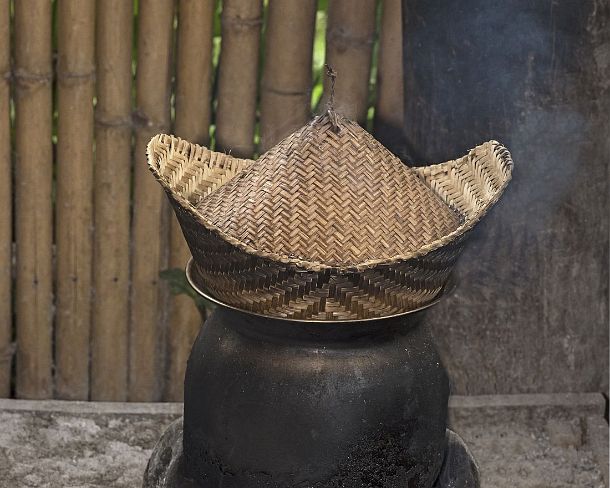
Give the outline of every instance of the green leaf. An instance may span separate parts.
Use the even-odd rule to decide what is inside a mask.
[[[166,280],[172,295],[177,295],[184,294],[192,298],[199,309],[207,313],[215,308],[215,304],[206,299],[194,290],[188,281],[184,270],[180,268],[173,268],[160,271],[160,278]]]

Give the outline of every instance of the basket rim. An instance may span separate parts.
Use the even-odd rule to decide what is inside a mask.
[[[200,284],[196,282],[192,275],[192,268],[197,264],[192,256],[188,261],[185,268],[185,272],[188,283],[198,295],[215,304],[226,308],[246,314],[269,319],[300,323],[324,324],[343,325],[350,325],[354,323],[363,323],[401,317],[423,311],[439,303],[444,297],[452,292],[455,287],[445,284],[433,299],[429,302],[417,308],[389,315],[385,315],[374,317],[355,319],[302,319],[288,318],[256,312],[240,308],[222,301],[211,294],[201,289]]]
[[[469,218],[464,215],[464,222],[453,231],[421,247],[415,251],[395,255],[388,258],[367,260],[355,265],[344,265],[330,264],[293,255],[273,252],[259,249],[228,234],[204,217],[191,202],[179,193],[173,191],[168,182],[160,173],[156,166],[154,145],[165,137],[171,138],[172,146],[181,142],[182,138],[169,134],[156,134],[147,145],[147,156],[149,169],[168,195],[172,199],[188,212],[195,221],[226,242],[248,254],[284,264],[293,265],[305,270],[318,271],[328,269],[350,272],[357,272],[377,266],[393,264],[398,262],[421,257],[450,243],[474,227],[498,200],[504,192],[512,177],[513,162],[509,150],[495,139],[480,144],[470,150],[463,156],[442,163],[411,167],[416,173],[423,183],[428,184],[418,175],[418,170],[438,170],[442,171],[441,167],[453,163],[459,168],[459,164],[466,164],[467,158],[490,145],[493,154],[507,170],[507,177],[491,198],[478,210],[477,214]],[[221,156],[230,160],[241,160],[253,164],[256,160],[232,157],[230,154],[209,150],[213,154]],[[242,171],[248,171],[246,166]]]

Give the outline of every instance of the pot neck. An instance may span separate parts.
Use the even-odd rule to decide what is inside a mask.
[[[251,336],[258,336],[262,338],[310,342],[333,342],[365,340],[381,340],[399,334],[405,334],[420,324],[424,316],[425,311],[420,311],[400,316],[361,321],[346,321],[328,322],[285,320],[280,318],[264,317],[224,307],[219,305],[214,312],[213,319],[222,323],[224,327],[229,327],[241,334]]]

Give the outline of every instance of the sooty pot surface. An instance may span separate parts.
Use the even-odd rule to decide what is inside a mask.
[[[448,380],[428,330],[421,322],[422,312],[372,321],[345,323],[310,323],[260,317],[219,307],[205,323],[196,340],[188,363],[185,382],[184,441],[184,472],[204,488],[313,487],[430,487],[437,476],[444,456],[448,392]]]

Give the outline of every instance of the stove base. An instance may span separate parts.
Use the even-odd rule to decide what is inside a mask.
[[[182,470],[183,454],[182,448],[183,419],[181,418],[172,423],[166,430],[157,443],[149,460],[144,476],[143,488],[203,488],[194,481],[185,477]],[[439,477],[432,488],[479,488],[479,471],[475,460],[462,439],[455,433],[447,428],[447,449]]]

